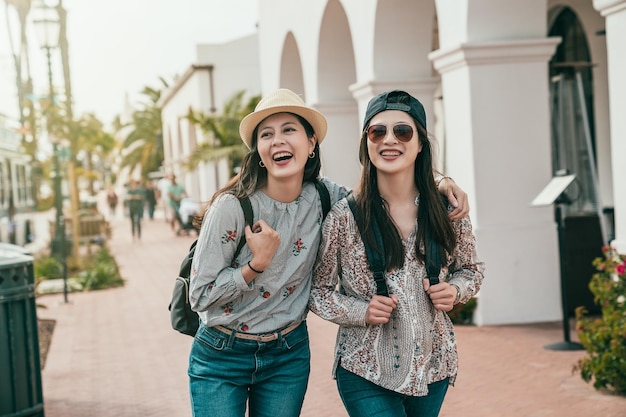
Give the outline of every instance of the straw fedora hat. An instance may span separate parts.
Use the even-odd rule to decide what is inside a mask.
[[[296,114],[302,117],[308,121],[314,129],[318,143],[321,143],[325,136],[327,131],[327,122],[324,116],[316,110],[307,106],[299,95],[288,89],[283,88],[270,93],[261,99],[254,111],[243,118],[239,127],[239,132],[242,139],[248,148],[251,148],[252,136],[255,128],[266,118],[274,114],[286,112]]]

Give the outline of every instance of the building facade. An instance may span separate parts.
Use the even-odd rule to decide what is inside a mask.
[[[363,115],[370,97],[395,88],[407,90],[423,102],[438,152],[438,169],[451,176],[470,196],[472,223],[488,270],[474,319],[480,325],[557,321],[581,304],[593,310],[593,300],[586,285],[594,272],[590,262],[607,242],[626,254],[626,166],[619,157],[626,154],[626,49],[620,40],[626,39],[626,0],[308,0],[259,0],[258,35],[228,45],[199,47],[198,63],[162,99],[166,164],[173,173],[184,174],[186,188],[205,201],[226,180],[214,166],[201,166],[197,172],[185,173],[179,162],[196,146],[198,134],[183,121],[189,107],[215,113],[230,94],[245,88],[252,94],[287,87],[302,95],[306,102],[326,114],[330,130],[322,146],[323,174],[349,187],[359,179],[358,145]],[[574,175],[572,183],[542,204],[533,204],[548,190],[554,194],[553,179],[563,175]]]
[[[244,89],[247,98],[260,94],[260,78],[257,35],[251,35],[222,44],[197,45],[197,62],[191,65],[185,73],[176,81],[174,85],[164,92],[159,102],[162,111],[163,137],[165,161],[164,166],[165,173],[176,174],[178,182],[182,183],[190,196],[200,202],[208,201],[215,191],[229,181],[231,167],[226,159],[215,162],[202,162],[196,170],[190,171],[185,167],[186,160],[199,144],[207,140],[201,130],[187,119],[190,109],[196,112],[201,112],[208,115],[221,113],[225,104],[233,95]]]
[[[479,324],[521,323],[559,320],[562,316],[560,261],[565,254],[570,262],[583,260],[588,268],[603,242],[611,241],[622,253],[626,252],[626,164],[619,163],[626,146],[626,50],[619,39],[626,39],[626,0],[457,0],[320,0],[316,1],[260,0],[258,28],[262,92],[284,86],[304,95],[305,101],[327,115],[330,133],[322,146],[324,174],[345,185],[353,185],[360,174],[357,152],[362,119],[369,98],[383,91],[398,88],[411,92],[425,104],[431,133],[435,133],[439,148],[440,169],[455,179],[470,196],[471,215],[481,254],[487,264],[487,278],[480,294],[475,320]],[[562,194],[570,200],[539,206],[531,204],[554,177],[565,173],[575,175],[575,180]],[[570,294],[569,307],[579,304],[592,270],[576,278],[566,262],[563,281]],[[559,243],[555,206],[563,209],[568,232],[565,247]]]
[[[32,214],[36,206],[33,178],[33,165],[30,157],[21,150],[21,139],[17,132],[19,126],[18,122],[0,114],[0,242],[7,242],[22,245],[29,243],[32,239]]]

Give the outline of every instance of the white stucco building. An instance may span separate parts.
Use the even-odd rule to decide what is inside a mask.
[[[183,184],[189,195],[198,201],[207,201],[217,189],[226,183],[230,176],[230,168],[226,162],[216,163],[202,163],[194,172],[187,172],[184,166],[186,158],[204,138],[202,132],[186,118],[190,109],[207,114],[220,114],[225,103],[236,93],[242,90],[246,90],[246,98],[260,94],[260,78],[258,48],[258,40],[256,35],[250,35],[245,37],[221,44],[198,45],[196,49],[197,59],[175,83],[171,88],[164,92],[159,102],[162,109],[163,135],[165,162],[165,170],[176,175],[179,182]]]
[[[474,319],[479,325],[552,321],[562,318],[560,251],[566,254],[564,273],[571,308],[590,299],[586,284],[592,272],[591,262],[603,242],[611,241],[622,253],[626,252],[626,165],[618,158],[626,154],[626,52],[626,0],[307,0],[259,0],[258,47],[261,92],[287,87],[303,95],[305,101],[327,115],[330,130],[322,147],[323,174],[345,185],[354,185],[359,175],[357,149],[363,114],[371,96],[395,88],[410,91],[425,104],[430,132],[436,135],[440,152],[440,169],[452,177],[470,195],[471,215],[481,255],[487,264],[487,274]],[[563,206],[566,247],[559,248],[554,206],[530,207],[533,200],[559,171],[565,169],[576,175],[576,182],[565,191],[572,203]],[[210,107],[205,88],[196,86],[199,106]],[[231,51],[227,60],[239,60],[242,54]],[[176,161],[176,151],[165,149],[170,161]],[[168,126],[176,126],[165,108]]]

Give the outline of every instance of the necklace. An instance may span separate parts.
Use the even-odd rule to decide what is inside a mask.
[[[419,206],[420,198],[419,194],[415,197],[414,202],[415,206]],[[388,202],[382,196],[381,199],[384,204],[385,205],[389,206]]]

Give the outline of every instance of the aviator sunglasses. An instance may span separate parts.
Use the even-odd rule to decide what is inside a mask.
[[[392,127],[394,135],[399,141],[404,142],[408,142],[412,139],[413,135],[413,129],[410,125],[406,124],[397,124]],[[386,137],[388,127],[385,125],[371,125],[367,130],[368,139],[374,143],[378,143]]]

